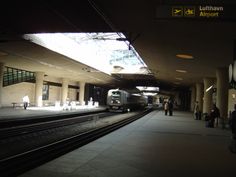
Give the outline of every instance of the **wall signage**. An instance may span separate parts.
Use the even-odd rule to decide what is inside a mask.
[[[172,6],[172,17],[190,17],[197,18],[195,17],[206,18],[215,18],[223,16],[224,11],[224,7],[222,6],[210,6],[212,5],[203,6],[199,5],[201,6]]]
[[[199,16],[202,17],[218,17],[223,16],[224,8],[225,7],[219,6],[199,6]]]
[[[161,5],[157,7],[156,12],[156,18],[161,18],[180,19],[200,19],[202,20],[207,19],[211,19],[230,20],[236,20],[236,6],[222,5]]]

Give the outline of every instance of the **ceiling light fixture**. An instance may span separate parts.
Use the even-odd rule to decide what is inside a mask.
[[[146,66],[142,66],[138,69],[143,70],[147,70],[149,68]]]
[[[177,54],[176,57],[183,59],[193,59],[194,57],[192,55],[184,54]]]
[[[114,65],[113,68],[119,70],[125,69],[123,67],[118,65]]]
[[[177,69],[176,72],[184,73],[188,72],[185,70],[181,70]]]
[[[212,85],[206,89],[206,93],[207,92],[213,88],[213,85]]]
[[[176,77],[176,80],[183,80],[183,78]]]

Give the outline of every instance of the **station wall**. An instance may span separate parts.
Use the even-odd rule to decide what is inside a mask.
[[[31,103],[33,99],[34,101],[35,84],[31,83],[23,82],[21,83],[12,85],[5,87],[3,87],[2,102],[2,106],[5,107],[12,106],[13,101],[14,102],[18,103],[22,102],[22,100],[23,96],[28,95]]]
[[[13,102],[20,103],[24,102],[22,100],[23,96],[28,95],[31,105],[35,105],[34,101],[35,93],[35,84],[33,83],[23,82],[21,83],[20,83],[4,87],[3,88],[3,98],[2,106],[5,107],[11,107]],[[43,100],[43,105],[45,106],[54,105],[56,101],[60,101],[61,99],[61,88],[62,87],[58,86],[49,85],[49,96],[48,100]],[[72,88],[68,88],[68,99],[71,101],[76,101],[78,98],[77,93],[77,89]]]
[[[61,87],[55,86],[50,85],[49,88],[49,99],[47,100],[43,100],[43,105],[51,105],[55,104],[56,101],[60,101],[61,97]]]
[[[68,97],[70,101],[78,101],[77,94],[77,90],[72,88],[69,88],[68,91]]]

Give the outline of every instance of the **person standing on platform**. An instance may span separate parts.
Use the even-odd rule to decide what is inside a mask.
[[[24,109],[26,110],[29,104],[29,99],[28,95],[25,95],[23,98]]]
[[[217,108],[215,104],[213,104],[213,109],[211,110],[210,117],[210,127],[213,127],[214,129],[215,119],[216,121],[216,126],[218,126],[218,120],[220,116],[220,112],[218,108]]]
[[[236,103],[234,106],[234,110],[231,114],[231,123],[232,137],[230,148],[231,152],[236,153]]]
[[[198,101],[196,101],[194,107],[194,112],[195,120],[198,120],[199,118],[199,108]]]
[[[218,107],[214,104],[213,108],[214,108],[215,113],[216,111],[216,127],[218,127],[218,125],[220,117],[220,111]]]
[[[171,100],[170,100],[168,104],[169,116],[172,116],[173,114],[173,104]]]
[[[168,112],[168,103],[167,100],[164,104],[164,108],[165,114],[166,116]]]

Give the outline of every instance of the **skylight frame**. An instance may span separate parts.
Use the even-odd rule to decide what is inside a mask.
[[[23,35],[23,38],[37,44],[56,52],[66,56],[74,60],[89,66],[107,74],[111,75],[117,73],[140,74],[150,74],[150,70],[148,70],[147,66],[132,45],[127,43],[125,35],[121,33],[59,33],[39,33],[35,34],[27,34]],[[126,63],[118,62],[111,64],[112,56],[118,50],[124,51],[124,55],[117,56],[119,57],[123,57],[128,54],[128,58],[123,59],[129,61],[128,63],[133,62],[135,66],[131,66]],[[148,71],[144,72],[139,69],[146,66],[147,70]],[[114,66],[120,66],[120,71],[114,70]],[[133,55],[129,55],[130,52]]]

